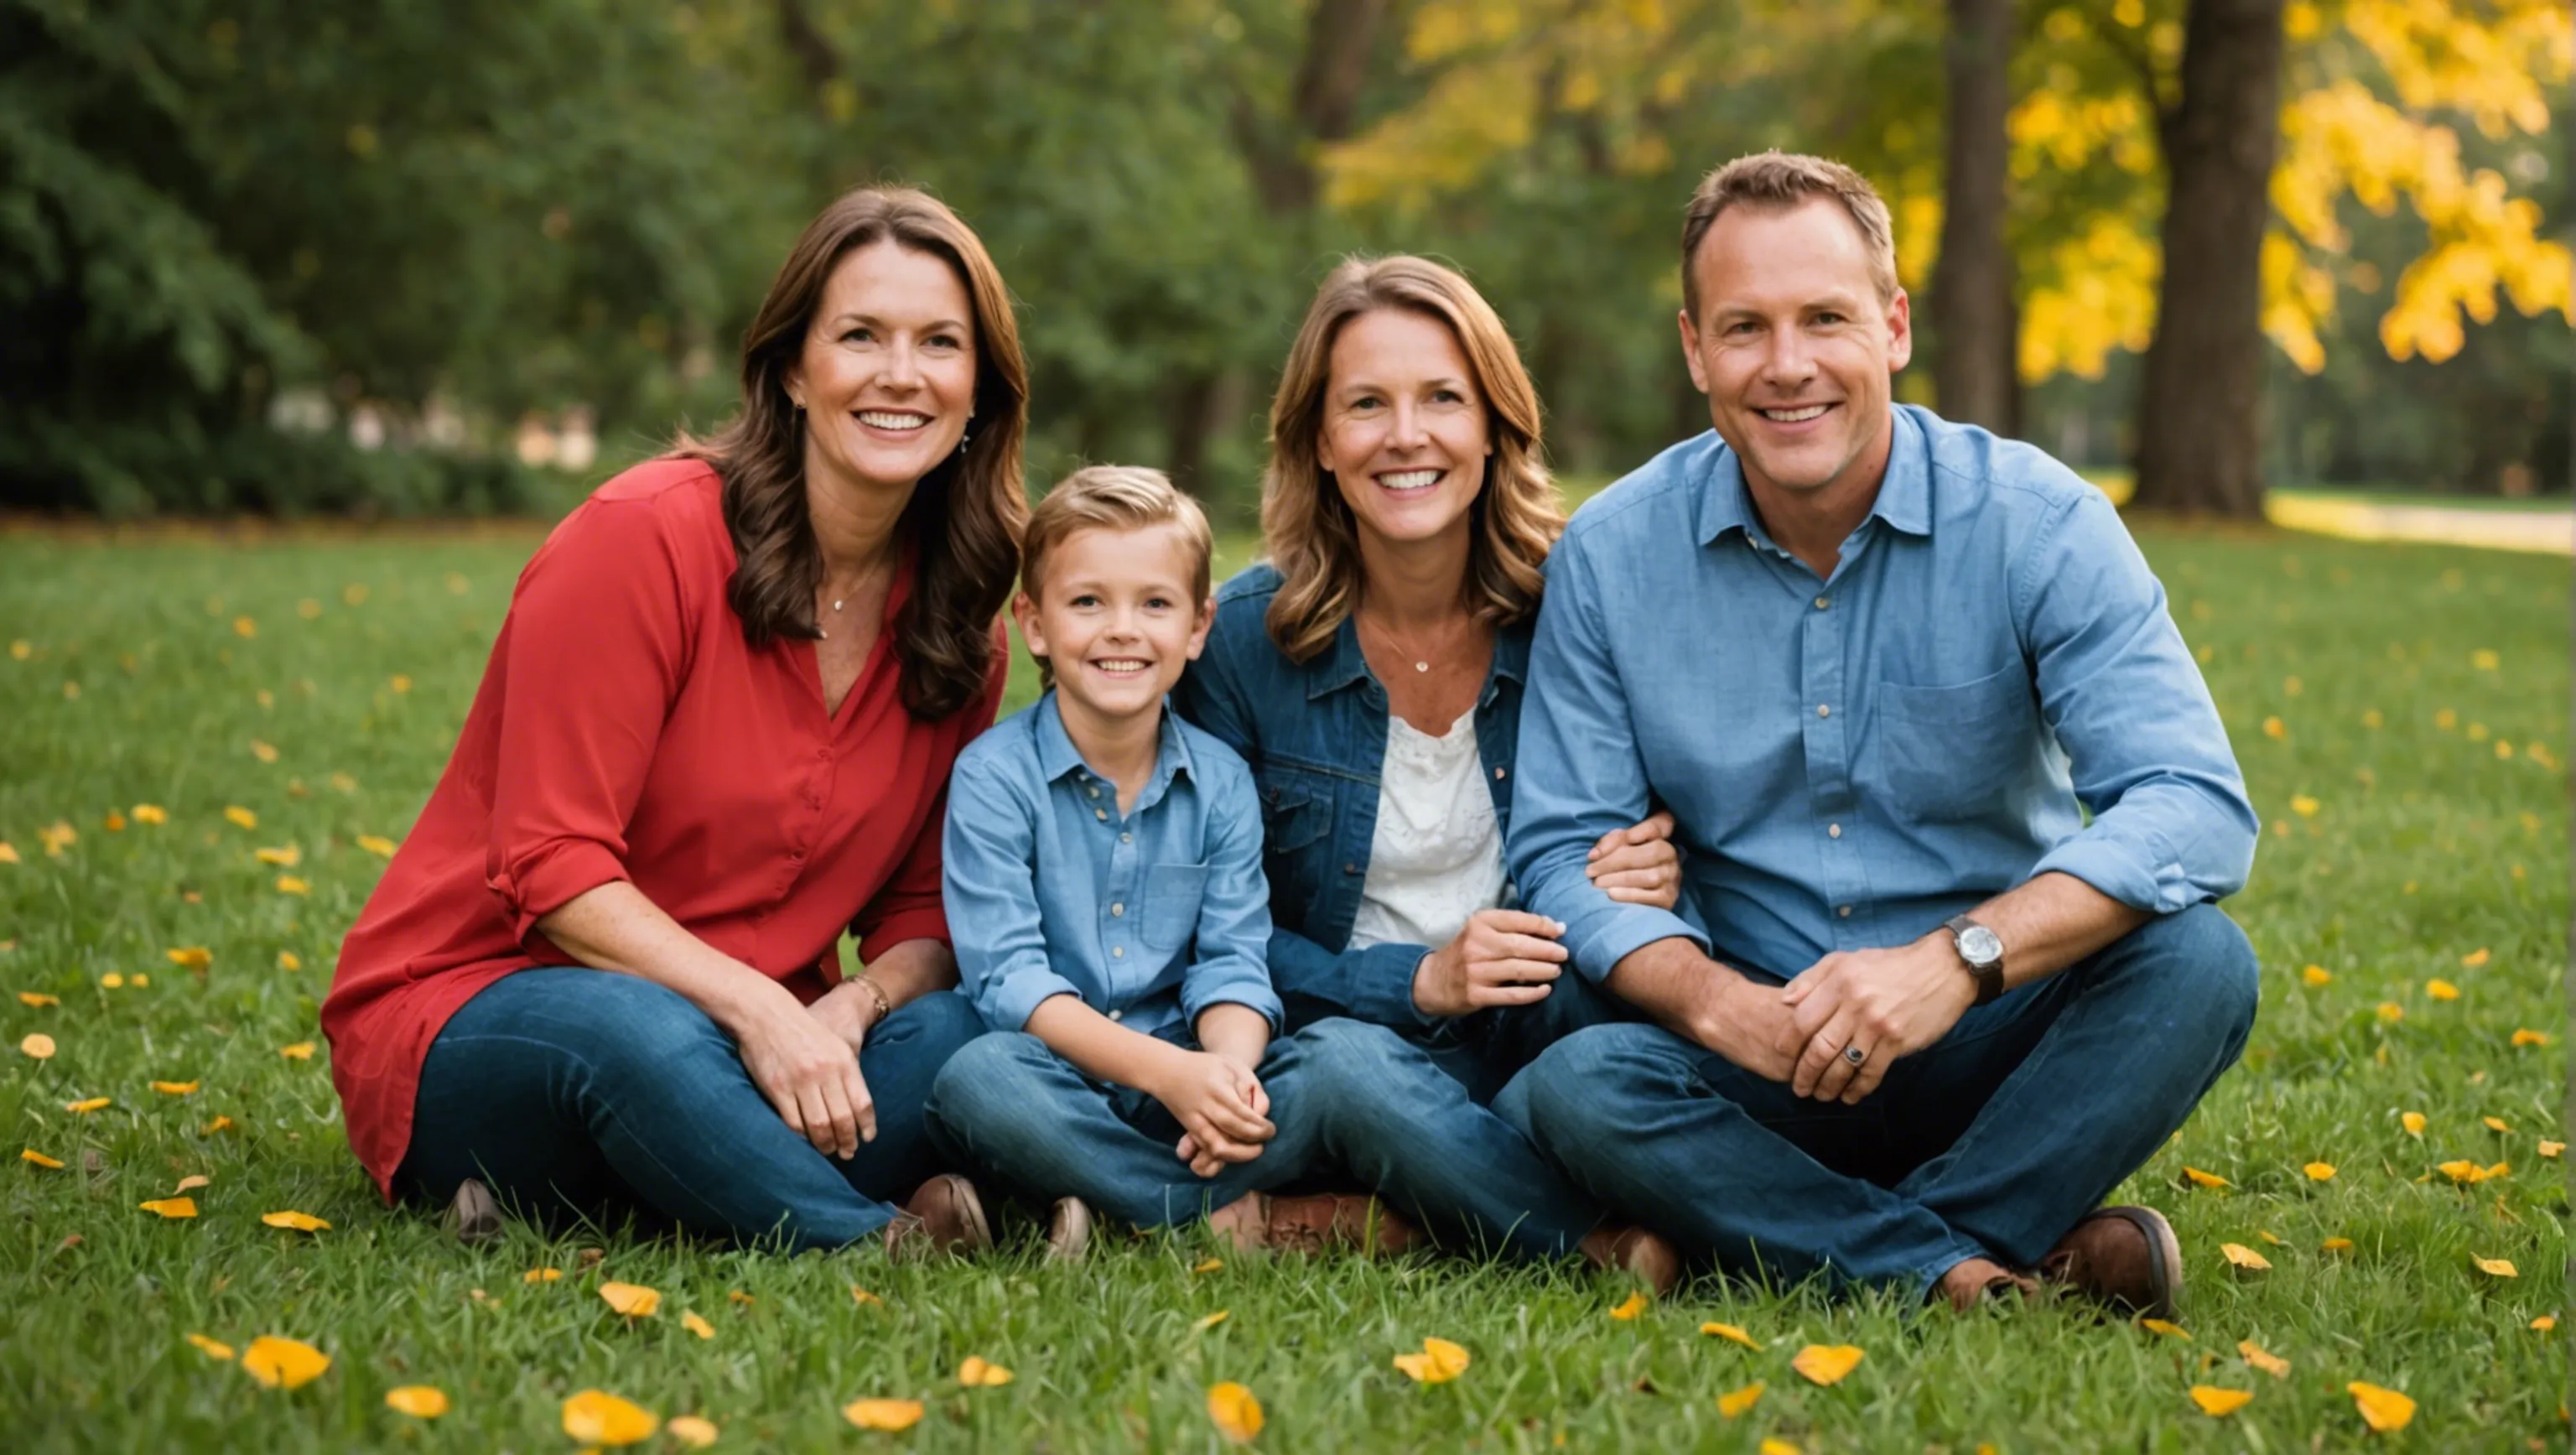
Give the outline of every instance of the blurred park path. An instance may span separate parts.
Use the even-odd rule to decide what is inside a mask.
[[[2508,510],[2379,503],[2327,495],[2275,490],[2266,497],[2265,514],[2272,523],[2286,528],[2358,541],[2403,541],[2564,556],[2576,555],[2576,511],[2565,509]]]

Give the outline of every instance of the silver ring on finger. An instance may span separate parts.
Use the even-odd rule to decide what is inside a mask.
[[[1868,1058],[1869,1053],[1855,1043],[1845,1045],[1841,1053],[1842,1059],[1856,1069],[1862,1066]]]

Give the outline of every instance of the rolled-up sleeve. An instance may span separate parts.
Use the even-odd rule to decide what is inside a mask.
[[[943,845],[949,793],[944,787],[931,805],[895,873],[853,920],[849,929],[859,940],[862,961],[895,945],[920,938],[952,943],[943,893]],[[1006,642],[999,642],[986,683],[976,699],[962,710],[969,716],[963,742],[969,742],[993,725],[1010,669]]]
[[[1271,926],[1257,801],[1251,781],[1240,772],[1210,776],[1215,790],[1205,808],[1209,838],[1208,876],[1199,907],[1193,961],[1183,975],[1180,994],[1182,1012],[1193,1026],[1204,1009],[1219,1003],[1237,1003],[1262,1013],[1276,1036],[1284,1019],[1280,999],[1272,986],[1265,961]]]
[[[628,880],[627,835],[668,712],[687,669],[687,616],[669,539],[651,502],[593,502],[560,525],[522,574],[497,653],[504,670],[486,861],[486,882],[503,904],[523,945],[546,915],[601,884]]]
[[[1548,584],[1535,634],[1519,726],[1518,774],[1506,852],[1526,906],[1567,926],[1563,940],[1578,971],[1596,982],[1605,979],[1622,958],[1658,940],[1681,936],[1707,949],[1706,936],[1677,913],[1650,906],[1620,903],[1596,886],[1586,872],[1589,850],[1604,834],[1639,823],[1650,813],[1650,784],[1628,701],[1600,614],[1598,590],[1580,538],[1569,538],[1553,553],[1547,567]]]
[[[997,1030],[1020,1031],[1039,1004],[1057,995],[1081,995],[1075,986],[1050,967],[1035,876],[1035,817],[1044,807],[1026,803],[1001,776],[969,759],[961,760],[951,780],[944,835],[944,886],[960,985],[988,1026]]]
[[[2034,664],[2042,713],[2071,759],[2073,787],[2092,821],[2044,855],[2032,873],[2063,872],[2136,909],[2165,915],[2234,893],[2249,875],[2260,828],[2214,701],[2168,609],[2165,593],[2107,499],[2087,490],[2069,502],[2024,551],[2014,573],[2015,613]]]

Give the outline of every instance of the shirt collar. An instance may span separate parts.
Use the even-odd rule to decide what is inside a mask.
[[[1063,725],[1056,690],[1050,689],[1042,698],[1031,720],[1040,768],[1046,781],[1052,783],[1073,772],[1093,773]],[[1175,775],[1192,770],[1188,746],[1167,698],[1163,704],[1159,728],[1156,769],[1147,792],[1139,797],[1139,806],[1158,798]]]
[[[1891,406],[1893,417],[1891,453],[1870,515],[1895,529],[1917,536],[1930,535],[1930,455],[1921,426],[1907,406]],[[1730,447],[1720,447],[1710,465],[1708,482],[1700,497],[1698,536],[1701,545],[1712,544],[1730,530],[1741,530],[1751,537],[1758,534],[1757,522],[1743,476],[1740,456]]]

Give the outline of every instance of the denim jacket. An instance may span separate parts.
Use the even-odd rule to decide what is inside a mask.
[[[1356,951],[1348,948],[1373,848],[1390,714],[1389,697],[1366,663],[1352,621],[1345,618],[1332,645],[1303,665],[1289,661],[1268,635],[1264,619],[1282,578],[1266,561],[1250,567],[1222,586],[1206,647],[1171,698],[1186,719],[1234,749],[1251,766],[1261,802],[1273,926],[1268,945],[1268,968],[1292,1029],[1324,1016],[1346,1016],[1403,1030],[1438,1024],[1415,1009],[1412,993],[1417,964],[1435,947],[1387,943]],[[1518,723],[1532,628],[1525,624],[1497,633],[1490,669],[1474,710],[1478,745],[1500,831],[1509,829]]]

